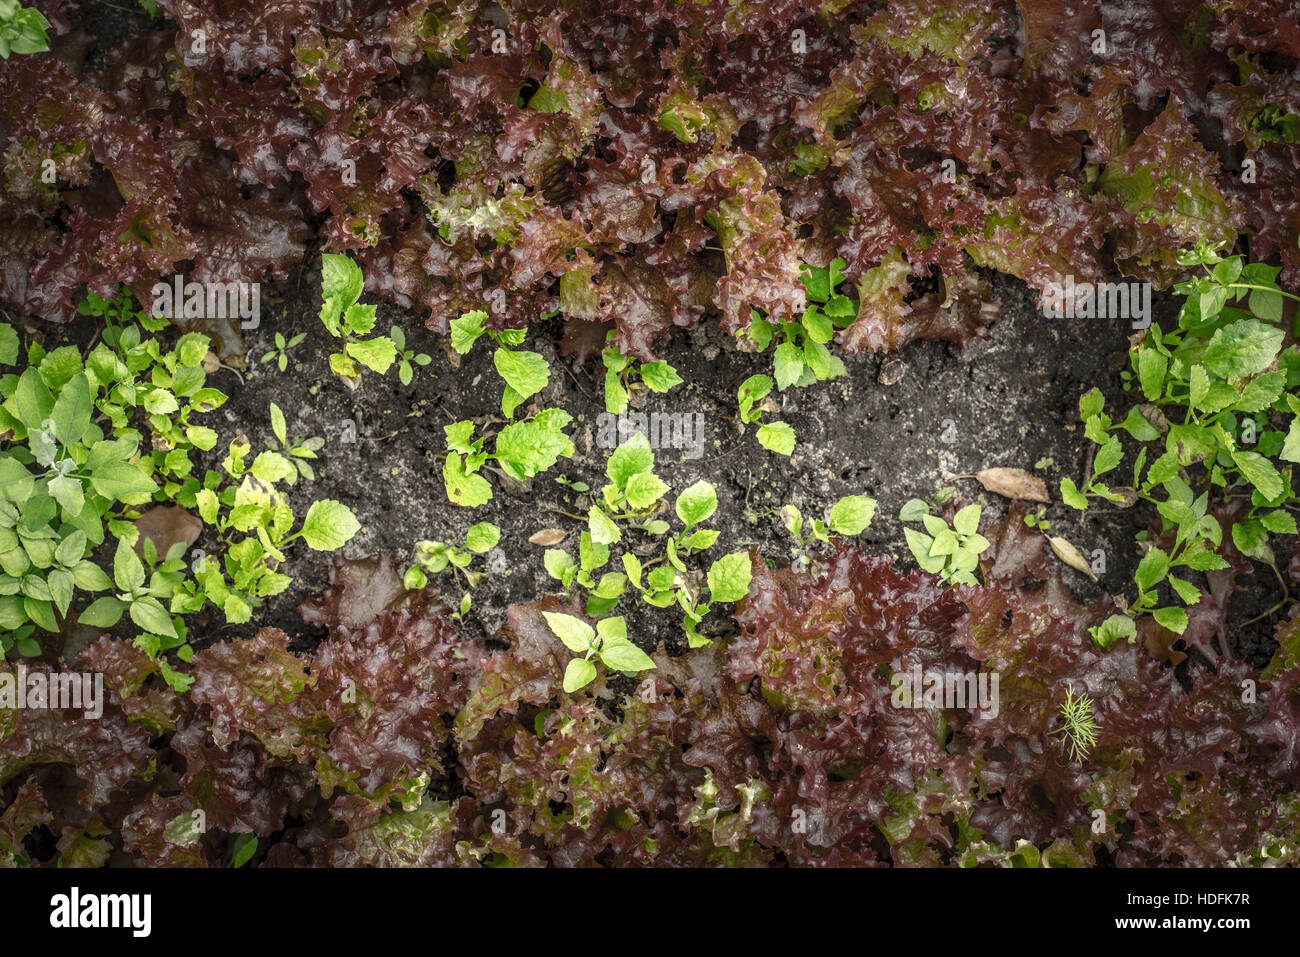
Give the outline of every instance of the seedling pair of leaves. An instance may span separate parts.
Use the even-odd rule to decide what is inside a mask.
[[[552,631],[571,652],[584,657],[571,659],[567,665],[563,681],[563,690],[567,693],[576,692],[595,679],[597,672],[593,659],[600,661],[607,668],[634,676],[639,672],[655,668],[653,660],[628,639],[625,620],[622,616],[600,619],[595,629],[577,617],[561,613],[543,612],[544,617]]]
[[[782,391],[792,386],[802,387],[843,375],[846,371],[842,360],[830,351],[826,344],[833,339],[836,329],[848,326],[857,318],[858,303],[834,290],[843,280],[844,260],[836,257],[826,269],[801,263],[801,280],[805,288],[807,308],[797,321],[772,321],[753,309],[747,335],[759,352],[765,352],[774,340],[778,343],[773,356],[776,385]]]
[[[625,355],[612,343],[616,333],[612,329],[608,336],[608,344],[602,352],[602,362],[605,368],[604,387],[605,408],[608,413],[619,415],[626,412],[629,407],[633,376],[637,376],[647,389],[656,393],[666,393],[683,381],[674,368],[665,361],[644,362]]]
[[[792,549],[792,557],[806,563],[808,551],[815,542],[828,543],[832,532],[847,536],[857,536],[869,526],[874,516],[877,503],[874,499],[861,495],[843,497],[832,506],[825,520],[814,517],[809,523],[793,503],[782,507],[779,513],[782,523],[798,544]]]
[[[760,423],[763,408],[759,403],[769,395],[773,386],[773,380],[765,375],[759,374],[747,378],[738,389],[739,417],[742,425],[759,423],[756,436],[760,444],[771,451],[787,456],[791,456],[796,444],[796,436],[793,428],[787,423],[779,421]]]
[[[1277,462],[1300,462],[1300,350],[1282,348],[1285,333],[1274,324],[1282,316],[1283,298],[1295,298],[1276,287],[1276,267],[1245,263],[1242,256],[1222,258],[1214,248],[1203,245],[1178,257],[1184,265],[1201,265],[1207,275],[1177,286],[1185,296],[1177,329],[1166,333],[1156,323],[1130,352],[1131,367],[1147,404],[1133,408],[1117,426],[1104,411],[1104,397],[1094,388],[1079,400],[1087,437],[1100,447],[1094,456],[1090,478],[1080,489],[1070,478],[1061,482],[1062,501],[1078,509],[1087,509],[1089,497],[1099,497],[1126,507],[1141,499],[1154,504],[1162,518],[1162,532],[1175,534],[1172,554],[1152,545],[1135,575],[1139,595],[1128,608],[1129,616],[1150,612],[1162,626],[1181,634],[1186,628],[1187,614],[1177,606],[1157,607],[1155,586],[1166,580],[1185,605],[1199,601],[1199,589],[1167,571],[1180,564],[1199,572],[1227,566],[1216,553],[1222,544],[1219,523],[1209,512],[1208,493],[1196,495],[1189,484],[1249,494],[1250,510],[1230,528],[1234,544],[1243,554],[1274,565],[1268,534],[1295,534],[1297,525],[1287,506],[1295,503],[1290,468],[1279,468]],[[1119,467],[1123,457],[1119,428],[1141,443],[1129,486],[1113,487],[1100,479]],[[1094,631],[1094,640],[1106,647],[1119,637],[1136,638],[1136,626],[1114,615]],[[1291,414],[1289,431],[1269,429],[1271,415]]]
[[[520,403],[544,389],[549,382],[549,365],[540,353],[510,348],[522,344],[527,335],[524,329],[491,330],[486,327],[487,313],[479,309],[462,315],[450,322],[451,345],[461,355],[468,354],[480,337],[486,334],[497,346],[493,359],[496,369],[506,383],[502,398],[502,413],[508,419],[513,418],[514,412]]]
[[[978,585],[975,573],[978,568],[979,556],[990,547],[989,541],[978,532],[981,507],[976,504],[966,506],[956,512],[951,526],[939,516],[931,514],[927,503],[919,499],[911,499],[901,508],[899,518],[905,522],[921,522],[925,529],[924,533],[912,528],[904,528],[907,543],[918,565],[925,571],[938,576],[947,584]]]
[[[415,563],[404,572],[403,584],[409,591],[422,589],[428,584],[428,576],[438,574],[450,567],[456,577],[469,565],[474,554],[484,554],[496,546],[500,539],[500,527],[488,522],[479,522],[468,530],[463,547],[438,541],[422,540],[415,544]],[[458,612],[451,616],[458,619],[467,614],[471,606],[471,596],[468,590],[463,593]],[[465,571],[467,589],[477,586],[482,574]]]
[[[330,370],[352,383],[359,381],[362,365],[381,375],[386,373],[398,356],[398,345],[391,336],[378,336],[368,339],[360,338],[372,332],[376,321],[377,307],[372,304],[363,304],[358,301],[364,289],[364,277],[360,266],[345,254],[322,254],[322,305],[319,315],[327,330],[344,343],[342,351],[329,354]]]
[[[296,436],[290,441],[288,437],[286,421],[282,411],[273,401],[269,406],[270,418],[275,439],[278,443],[278,450],[261,454],[278,456],[290,467],[278,466],[274,471],[290,485],[295,484],[299,475],[309,481],[315,481],[315,473],[308,460],[317,459],[316,452],[324,446],[325,438],[318,436],[311,437]]]
[[[493,454],[485,452],[486,435],[474,438],[474,421],[464,420],[444,427],[449,450],[443,468],[445,486],[449,501],[458,505],[473,507],[484,504],[492,499],[491,485],[478,472],[489,459],[494,459],[505,473],[521,482],[549,469],[561,457],[573,457],[574,443],[562,430],[573,420],[567,412],[559,408],[542,410],[530,420],[508,424],[495,435]]]

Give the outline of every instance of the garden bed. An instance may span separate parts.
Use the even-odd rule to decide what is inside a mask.
[[[14,51],[0,66],[0,211],[4,466],[0,486],[0,684],[67,671],[103,680],[100,712],[49,702],[0,710],[0,858],[16,865],[1181,866],[1291,864],[1300,823],[1293,466],[1300,458],[1300,358],[1292,293],[1300,287],[1300,29],[1286,4],[989,2],[932,10],[925,4],[531,3],[143,4],[40,0],[51,52]],[[1068,279],[1154,289],[1151,313],[1056,318],[1050,298]],[[257,291],[256,315],[230,317],[157,306],[155,281]]]

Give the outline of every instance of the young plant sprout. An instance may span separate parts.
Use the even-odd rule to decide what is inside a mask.
[[[288,352],[302,342],[306,336],[305,332],[296,334],[286,341],[282,333],[276,332],[274,336],[275,348],[264,353],[260,359],[261,364],[274,360],[280,372],[285,372],[287,368],[289,359]]]
[[[473,554],[485,554],[497,545],[500,539],[500,527],[488,522],[479,522],[468,530],[463,547],[437,541],[423,540],[416,543],[414,564],[407,568],[403,577],[403,586],[409,590],[423,589],[427,584],[429,575],[436,575],[449,568],[459,583],[462,572],[465,577],[465,588],[455,617],[459,618],[468,612],[471,605],[470,591],[481,581],[482,574],[466,570],[472,559]]]
[[[967,505],[955,513],[951,527],[941,518],[930,513],[928,504],[919,499],[911,499],[902,507],[899,518],[905,522],[922,522],[925,532],[904,528],[907,544],[921,569],[939,576],[947,584],[978,585],[975,573],[978,568],[978,557],[990,547],[990,542],[978,532],[981,509],[977,504]]]
[[[1065,700],[1059,708],[1060,727],[1049,733],[1064,735],[1064,743],[1071,759],[1076,762],[1086,760],[1091,750],[1096,744],[1096,725],[1091,697],[1086,694],[1076,695],[1071,685],[1067,688]]]
[[[563,680],[563,691],[571,694],[584,687],[596,678],[597,672],[593,658],[609,669],[631,675],[656,667],[653,660],[628,639],[625,620],[622,616],[601,619],[594,630],[584,621],[574,616],[559,613],[543,612],[543,616],[552,631],[570,651],[583,657],[570,659]]]

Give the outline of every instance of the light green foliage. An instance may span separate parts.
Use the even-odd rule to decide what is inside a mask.
[[[395,347],[399,369],[399,379],[403,386],[407,386],[411,384],[414,372],[413,365],[426,366],[431,362],[431,357],[424,353],[418,353],[406,348],[405,336],[400,327],[393,325],[390,329],[390,335]]]
[[[261,364],[274,360],[280,372],[285,372],[287,368],[289,359],[288,352],[302,342],[305,338],[305,333],[296,334],[286,341],[282,333],[276,332],[274,336],[275,348],[264,353],[260,359]]]
[[[745,334],[760,351],[766,351],[775,340],[774,374],[779,391],[795,385],[800,387],[846,374],[844,363],[827,348],[837,329],[850,325],[858,315],[858,303],[834,290],[843,280],[844,260],[837,258],[826,268],[801,265],[802,278],[808,307],[798,321],[771,321],[756,310],[751,310],[751,323]]]
[[[361,268],[347,254],[327,254],[322,255],[322,304],[319,315],[327,330],[335,337],[343,341],[342,351],[329,354],[329,364],[333,372],[348,379],[358,379],[364,366],[381,375],[385,374],[397,358],[398,346],[390,336],[379,336],[363,339],[373,331],[376,320],[377,306],[358,302],[365,286]]]
[[[743,382],[738,391],[739,418],[742,424],[759,423],[763,409],[759,403],[767,397],[771,391],[773,384],[771,377],[759,374],[750,377]],[[760,423],[757,433],[758,441],[767,449],[788,456],[792,454],[796,443],[796,438],[793,428],[785,422]]]
[[[222,467],[231,481],[222,489],[219,475],[210,472],[197,496],[197,508],[202,521],[213,528],[225,551],[223,560],[204,556],[193,566],[194,580],[185,583],[173,598],[172,611],[183,613],[195,612],[208,600],[221,609],[228,622],[245,623],[263,599],[283,592],[293,580],[278,570],[286,560],[285,549],[299,537],[314,551],[333,551],[345,545],[361,528],[351,509],[337,501],[325,499],[312,502],[297,532],[295,514],[276,485],[291,476],[295,465],[276,452],[262,452],[248,462],[251,448],[245,441],[231,441]]]
[[[635,387],[631,380],[633,376],[638,376],[646,388],[657,393],[665,393],[683,381],[673,367],[664,361],[645,362],[624,355],[612,344],[615,334],[612,330],[608,337],[610,344],[602,351],[602,361],[605,369],[604,394],[606,411],[612,414],[622,414],[628,410],[631,390]]]
[[[1096,723],[1093,710],[1093,702],[1088,694],[1076,695],[1072,686],[1067,688],[1065,700],[1059,708],[1060,727],[1050,733],[1064,735],[1064,742],[1071,760],[1076,761],[1086,760],[1090,751],[1096,744]]]
[[[491,330],[486,327],[487,312],[471,311],[450,322],[452,347],[460,354],[467,354],[479,338],[485,334],[498,345],[493,357],[496,369],[506,383],[502,398],[502,411],[507,418],[511,418],[520,403],[544,389],[549,382],[549,365],[540,353],[509,348],[523,343],[526,333],[521,329]]]
[[[560,613],[542,612],[552,631],[571,652],[584,657],[570,660],[563,679],[563,691],[573,693],[590,683],[597,675],[593,659],[598,660],[608,668],[631,675],[655,668],[654,661],[627,638],[626,623],[622,616],[599,620],[595,629],[577,617]]]
[[[444,427],[448,449],[443,472],[448,499],[454,504],[471,507],[484,504],[492,498],[491,486],[479,471],[489,459],[495,459],[503,472],[521,482],[550,469],[560,457],[573,457],[574,443],[563,431],[573,418],[561,409],[547,409],[539,412],[530,420],[511,423],[496,433],[492,455],[485,451],[486,436],[475,437],[473,420],[464,420]]]
[[[974,504],[966,506],[956,512],[951,526],[940,517],[931,514],[929,505],[920,499],[911,499],[902,507],[899,518],[905,522],[920,522],[925,528],[924,532],[911,528],[904,529],[906,539],[913,556],[922,569],[938,576],[947,584],[978,585],[974,572],[978,569],[978,556],[990,547],[989,541],[978,532],[981,507]]]
[[[829,543],[831,531],[850,537],[859,534],[869,526],[874,516],[877,503],[874,499],[863,495],[855,495],[842,498],[831,508],[825,520],[814,517],[809,523],[794,504],[783,506],[779,514],[783,525],[795,539],[796,544],[791,550],[791,556],[797,563],[806,564],[808,560],[808,551],[814,542]]]
[[[500,539],[500,527],[488,522],[480,522],[469,528],[463,546],[437,541],[423,540],[416,543],[414,562],[404,573],[403,584],[409,590],[420,590],[428,584],[428,575],[436,575],[450,568],[458,583],[463,572],[467,590],[463,593],[459,613],[453,613],[452,618],[459,618],[467,612],[470,606],[469,590],[477,586],[482,579],[482,573],[468,571],[467,567],[475,554],[485,554],[497,545]]]
[[[111,534],[131,545],[137,540],[133,507],[147,505],[153,497],[192,502],[200,483],[191,474],[190,450],[211,448],[216,433],[190,422],[190,415],[218,407],[226,396],[204,386],[203,359],[209,350],[206,336],[182,335],[173,351],[165,351],[154,338],[144,338],[128,296],[108,301],[92,295],[82,310],[105,318],[102,340],[85,359],[74,346],[47,352],[36,343],[28,347],[26,371],[0,376],[0,426],[9,437],[0,447],[0,646],[29,656],[41,653],[36,631],[59,632],[81,593],[104,592],[114,585],[90,556]],[[178,631],[166,614],[158,614],[159,589],[174,576],[175,569],[165,561],[149,583],[152,592],[130,591],[133,622],[171,642]],[[0,358],[11,364],[19,359],[19,344],[11,329],[0,337]],[[130,424],[134,420],[148,424],[148,438]]]
[[[47,30],[51,27],[49,21],[35,8],[23,7],[15,0],[0,0],[0,57],[7,60],[11,53],[28,54],[49,51]]]
[[[602,502],[588,509],[588,528],[580,534],[578,561],[561,549],[548,549],[543,557],[546,570],[568,591],[575,584],[587,590],[586,612],[594,617],[609,613],[630,588],[641,595],[642,600],[657,607],[679,606],[683,610],[685,631],[692,648],[708,643],[697,628],[715,601],[738,601],[748,590],[751,573],[749,554],[741,551],[714,561],[707,571],[702,589],[698,573],[688,568],[687,559],[714,546],[719,532],[700,526],[717,511],[717,492],[712,484],[700,481],[681,492],[672,509],[682,528],[670,536],[671,523],[652,516],[663,508],[669,488],[654,472],[654,455],[645,436],[636,432],[607,459],[608,484],[602,489]],[[619,558],[623,571],[607,571],[596,577],[611,561],[611,545],[625,542],[624,526],[654,537],[664,536],[664,555],[645,562],[632,550],[624,551]]]
[[[1291,469],[1281,463],[1300,462],[1300,348],[1283,348],[1284,332],[1278,325],[1284,298],[1296,299],[1276,286],[1277,268],[1222,255],[1204,244],[1179,256],[1181,264],[1199,266],[1205,274],[1175,287],[1185,297],[1176,329],[1166,332],[1156,323],[1130,352],[1132,375],[1145,401],[1117,422],[1106,413],[1104,396],[1094,388],[1079,403],[1086,436],[1097,446],[1088,480],[1079,485],[1067,478],[1060,483],[1063,502],[1081,511],[1096,497],[1126,508],[1141,500],[1154,506],[1161,519],[1160,544],[1148,543],[1135,575],[1138,596],[1128,606],[1129,617],[1151,613],[1158,623],[1181,635],[1189,619],[1181,606],[1198,603],[1201,589],[1174,571],[1201,572],[1228,567],[1220,553],[1224,530],[1211,511],[1210,494],[1247,498],[1250,507],[1231,526],[1232,542],[1244,555],[1274,565],[1269,535],[1296,533]],[[1096,643],[1108,647],[1118,636],[1135,640],[1137,630],[1112,618],[1091,630]],[[1116,485],[1114,477],[1125,456],[1120,431],[1140,445],[1132,469]],[[1178,599],[1178,605],[1161,598],[1162,590]]]
[[[105,320],[101,340],[83,360],[73,347],[62,347],[46,355],[35,346],[29,355],[29,364],[38,365],[54,390],[76,370],[82,367],[96,389],[95,408],[111,428],[115,439],[134,439],[142,449],[150,450],[140,461],[150,476],[161,483],[157,497],[191,509],[200,484],[193,473],[192,450],[207,452],[217,444],[217,431],[193,421],[193,416],[214,411],[228,400],[223,392],[207,386],[204,362],[209,353],[209,338],[193,332],[180,336],[171,350],[166,350],[156,338],[144,336],[143,330],[157,331],[169,327],[166,319],[154,319],[135,308],[129,292],[123,291],[117,300],[105,300],[91,293],[82,304],[79,311]],[[132,423],[143,416],[151,433],[146,438]]]
[[[315,473],[308,460],[317,459],[316,453],[324,446],[325,438],[318,436],[311,437],[295,436],[291,441],[288,437],[285,417],[279,406],[272,402],[269,406],[270,415],[276,450],[262,453],[267,459],[268,467],[273,468],[278,480],[282,478],[292,486],[300,475],[308,481],[315,481]]]
[[[141,631],[134,642],[162,664],[164,676],[177,690],[185,690],[193,679],[171,668],[161,657],[165,652],[175,649],[180,660],[188,662],[194,653],[185,640],[184,618],[172,614],[164,602],[173,603],[183,588],[185,575],[184,542],[175,543],[160,564],[152,540],[143,540],[144,562],[125,540],[119,540],[113,562],[112,594],[97,599],[78,616],[80,624],[110,629],[126,614]]]

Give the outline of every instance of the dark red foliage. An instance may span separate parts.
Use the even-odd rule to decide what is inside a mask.
[[[676,658],[659,651],[632,693],[617,694],[604,676],[572,695],[559,686],[569,653],[544,623],[542,610],[577,612],[553,598],[510,608],[501,652],[459,639],[435,591],[405,592],[390,558],[332,564],[329,589],[303,607],[304,618],[329,630],[314,654],[296,654],[274,629],[196,653],[191,693],[179,697],[163,684],[153,661],[127,644],[105,637],[85,651],[81,662],[103,675],[109,693],[99,720],[73,711],[7,711],[0,739],[0,851],[23,864],[26,837],[42,826],[56,834],[61,862],[100,864],[120,850],[145,865],[223,866],[235,835],[256,834],[265,866],[682,865],[923,865],[1097,862],[1206,865],[1256,861],[1298,826],[1289,794],[1300,781],[1300,651],[1292,621],[1279,630],[1279,655],[1261,675],[1227,658],[1183,678],[1137,643],[1100,651],[1085,630],[1106,611],[1076,605],[1043,555],[1041,538],[1014,515],[990,535],[984,586],[949,589],[843,544],[805,570],[771,569],[755,556],[750,594],[735,613],[736,634]],[[1066,692],[1091,697],[1096,741],[1085,755],[1072,754],[1060,732]],[[985,682],[975,699],[930,698],[901,680],[930,674]]]
[[[85,285],[102,293],[121,281],[140,291],[176,270],[203,281],[282,278],[315,239],[364,259],[370,290],[423,313],[436,330],[460,311],[496,303],[495,321],[516,327],[559,309],[571,320],[614,322],[619,347],[646,360],[671,330],[713,315],[735,333],[755,307],[782,318],[803,308],[798,266],[842,256],[863,300],[861,319],[839,337],[845,351],[895,349],[918,336],[964,342],[994,318],[973,278],[973,265],[1013,273],[1038,288],[1071,272],[1080,282],[1118,271],[1166,285],[1180,275],[1170,251],[1203,238],[1251,241],[1253,256],[1281,262],[1283,283],[1300,284],[1297,144],[1268,125],[1296,112],[1298,24],[1291,4],[1134,0],[1111,4],[989,0],[938,10],[928,3],[842,3],[819,13],[798,5],[589,0],[427,3],[163,0],[167,26],[112,48],[102,74],[82,77],[70,5],[52,0],[41,5],[61,38],[55,54],[14,56],[0,65],[2,301],[25,312],[63,321]],[[1257,167],[1253,183],[1240,174],[1248,157]],[[45,160],[54,160],[55,182],[44,181]]]

